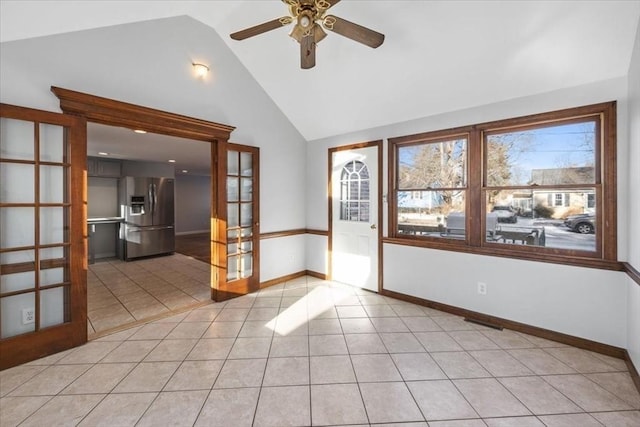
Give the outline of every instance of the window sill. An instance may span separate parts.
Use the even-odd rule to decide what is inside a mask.
[[[450,251],[489,256],[501,257],[522,260],[541,262],[565,265],[619,271],[625,271],[623,264],[617,261],[607,260],[596,258],[555,254],[518,251],[511,249],[503,249],[492,245],[489,247],[477,247],[466,245],[462,242],[458,241],[450,242],[438,242],[415,239],[411,239],[392,237],[387,237],[382,239],[382,243]]]

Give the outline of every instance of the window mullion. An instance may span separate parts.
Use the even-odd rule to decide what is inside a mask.
[[[468,215],[467,222],[469,245],[474,246],[481,246],[483,242],[484,217],[481,213],[485,211],[485,204],[482,192],[484,167],[482,134],[481,131],[474,129],[469,133],[468,152],[468,185],[467,208]]]

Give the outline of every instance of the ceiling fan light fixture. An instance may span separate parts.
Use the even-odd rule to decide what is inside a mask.
[[[301,15],[300,16],[299,24],[304,28],[308,28],[311,23],[311,20],[309,16],[305,14]]]
[[[210,70],[209,67],[204,64],[200,63],[192,63],[193,68],[196,75],[196,77],[203,78],[207,75]]]

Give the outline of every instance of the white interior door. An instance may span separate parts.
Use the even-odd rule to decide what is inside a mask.
[[[378,204],[379,185],[378,180],[378,144],[370,146],[336,151],[332,152],[331,161],[331,208],[332,212],[331,247],[331,278],[336,281],[356,286],[373,291],[378,292],[378,245],[379,237]]]

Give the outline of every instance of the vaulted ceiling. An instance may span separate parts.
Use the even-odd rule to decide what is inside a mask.
[[[288,14],[286,5],[279,0],[243,1],[1,1],[0,6],[0,33],[2,61],[11,60],[9,67],[43,67],[56,81],[41,82],[46,89],[51,84],[233,125],[224,104],[236,102],[232,97],[220,103],[221,88],[230,78],[244,80],[266,94],[306,141],[506,100],[626,76],[640,18],[640,1],[378,1],[342,0],[330,10],[335,15],[386,34],[384,44],[375,50],[330,32],[317,46],[317,65],[311,70],[300,70],[299,46],[288,34],[292,27],[278,29],[243,41],[231,40],[229,33]],[[2,102],[35,97],[43,88],[21,87],[18,81],[3,86]],[[190,68],[193,61],[208,63],[212,71],[207,81],[194,83]]]

